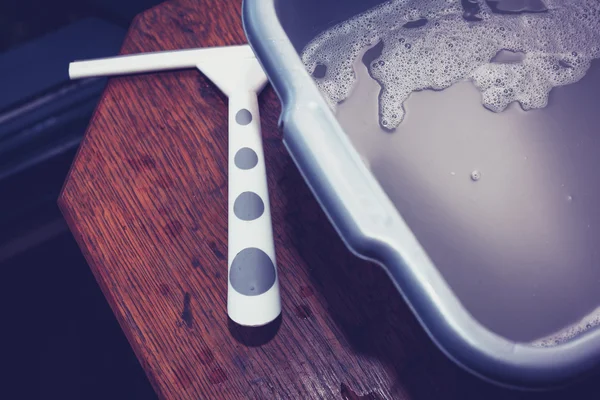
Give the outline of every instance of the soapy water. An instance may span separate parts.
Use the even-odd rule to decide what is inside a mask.
[[[592,60],[600,57],[600,2],[596,0],[392,0],[342,23],[320,34],[306,46],[302,53],[302,59],[309,72],[314,73],[316,83],[332,109],[350,95],[355,81],[353,62],[364,49],[383,42],[382,54],[368,65],[370,75],[381,85],[379,100],[380,125],[391,131],[400,124],[405,114],[403,105],[412,92],[428,89],[442,90],[461,80],[471,80],[481,93],[483,105],[491,111],[502,112],[511,102],[518,102],[524,110],[545,108],[552,88],[577,82],[586,74]]]
[[[524,110],[542,108],[547,105],[549,94],[554,87],[575,83],[585,76],[593,59],[600,58],[600,0],[562,0],[430,0],[426,1],[394,0],[340,24],[321,34],[308,44],[302,53],[302,59],[332,109],[350,96],[356,81],[354,69],[357,60],[366,49],[378,47],[376,57],[368,59],[367,67],[370,75],[380,84],[379,107],[380,125],[388,130],[398,127],[404,116],[403,105],[412,92],[429,89],[441,90],[461,81],[470,80],[481,93],[483,106],[494,112],[502,112],[510,103],[518,102]],[[531,342],[535,347],[555,346],[575,338],[600,324],[600,307],[582,319],[553,334]],[[481,171],[473,170],[470,177],[475,183],[481,179]],[[571,195],[565,197],[567,202],[573,202]]]
[[[600,325],[600,307],[599,307],[578,322],[567,327],[555,333],[534,341],[531,344],[536,347],[552,347],[571,340],[592,329]]]

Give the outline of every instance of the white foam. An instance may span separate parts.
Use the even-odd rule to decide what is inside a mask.
[[[465,21],[459,0],[393,0],[332,28],[317,37],[307,45],[302,54],[302,59],[310,73],[319,63],[328,67],[325,76],[315,81],[332,108],[349,96],[355,80],[352,64],[361,51],[381,41],[384,45],[382,55],[369,66],[370,74],[383,86],[379,101],[380,123],[387,128],[395,128],[402,121],[404,114],[403,104],[412,92],[425,89],[441,90],[461,80],[470,79],[481,92],[483,105],[494,112],[502,112],[511,102],[518,101],[525,110],[546,107],[551,88],[576,82],[583,77],[589,68],[592,59],[600,57],[600,2],[596,0],[544,0],[549,12],[542,13],[498,14],[492,12],[484,1],[480,0],[479,22]],[[490,61],[502,50],[524,53],[524,58],[517,62],[498,63]],[[425,26],[409,29],[402,25],[421,18],[429,20]]]
[[[573,339],[591,329],[600,325],[600,307],[599,307],[579,321],[555,333],[537,340],[531,343],[534,347],[550,347],[558,345]]]

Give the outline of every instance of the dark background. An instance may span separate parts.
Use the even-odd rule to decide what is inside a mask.
[[[67,74],[69,62],[73,60],[116,55],[132,18],[140,12],[161,2],[154,0],[0,0],[0,294],[1,306],[0,399],[153,399],[155,395],[149,383],[58,210],[56,201],[80,141],[106,81],[99,79],[70,82]]]

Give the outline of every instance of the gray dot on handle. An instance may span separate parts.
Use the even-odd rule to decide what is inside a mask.
[[[242,192],[236,199],[234,203],[233,211],[237,218],[246,221],[250,221],[254,220],[258,218],[263,214],[264,210],[264,204],[261,198],[256,193],[252,192]]]
[[[234,157],[234,162],[237,167],[241,169],[246,170],[251,169],[257,165],[258,161],[258,157],[256,153],[252,149],[245,147],[238,150]]]
[[[252,115],[250,111],[246,109],[240,109],[236,114],[235,121],[240,125],[248,125],[252,120]]]
[[[264,252],[257,248],[246,248],[238,253],[232,262],[229,275],[229,279],[233,288],[238,292],[244,295],[251,296],[255,296],[260,295],[268,291],[274,284],[276,280],[276,274],[275,267],[270,257]]]

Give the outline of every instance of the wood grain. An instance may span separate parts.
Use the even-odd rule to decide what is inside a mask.
[[[226,318],[227,224],[227,99],[197,70],[112,78],[99,104],[58,202],[98,282],[160,398],[173,399],[273,399],[460,399],[599,398],[600,392],[589,380],[563,392],[536,394],[512,392],[480,381],[455,366],[432,344],[382,270],[351,255],[334,232],[283,147],[277,121],[281,106],[270,87],[259,98],[283,305],[283,317],[263,330],[241,329]],[[153,8],[135,19],[122,49],[123,54],[141,52],[244,43],[240,19],[240,1],[179,0]]]

